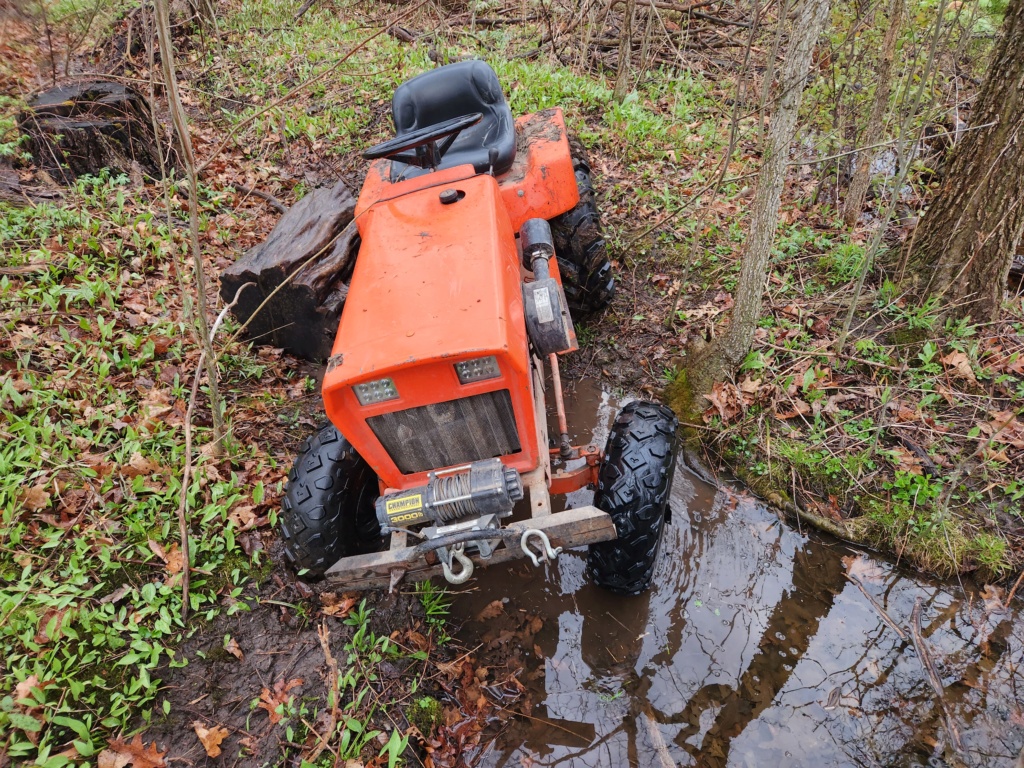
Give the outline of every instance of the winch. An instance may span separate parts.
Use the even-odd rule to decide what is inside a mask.
[[[498,457],[444,470],[429,473],[427,485],[380,497],[376,503],[376,514],[383,534],[429,522],[441,525],[473,515],[493,515],[504,517],[510,515],[516,502],[525,497],[521,477],[515,469],[505,466]]]

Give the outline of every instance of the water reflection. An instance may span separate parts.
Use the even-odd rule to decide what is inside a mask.
[[[533,707],[501,734],[480,759],[484,766],[762,766],[1011,766],[1024,746],[1021,665],[1024,660],[1024,631],[1018,616],[957,587],[927,581],[833,543],[791,531],[750,497],[712,488],[681,469],[673,489],[674,524],[668,528],[652,591],[633,599],[613,596],[586,583],[584,553],[565,553],[547,574],[521,565],[491,570],[454,605],[456,614],[471,615],[499,595],[509,597],[507,614],[539,615],[545,622],[523,655],[536,660],[520,677],[532,692]],[[924,597],[924,633],[942,674],[946,701],[961,732],[966,754],[949,755],[941,711],[911,644],[891,630],[846,573],[849,567],[894,621],[906,627],[916,598]],[[607,395],[595,392],[575,400],[576,424],[592,424],[600,440],[615,406]],[[489,621],[467,626],[486,639]]]

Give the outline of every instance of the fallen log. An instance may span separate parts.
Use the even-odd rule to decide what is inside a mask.
[[[104,81],[86,81],[62,84],[34,96],[18,120],[19,129],[26,137],[26,146],[36,164],[60,182],[70,185],[80,175],[96,175],[105,167],[119,173],[131,174],[137,170],[154,178],[162,176],[150,105],[140,93],[123,84]]]
[[[258,343],[282,348],[299,357],[320,362],[329,357],[347,292],[347,285],[359,246],[359,236],[353,221],[355,200],[347,186],[341,181],[332,188],[314,190],[284,214],[265,242],[253,248],[222,273],[220,293],[225,302],[231,302],[240,287],[252,283],[240,295],[232,311],[237,320],[245,325],[249,338]]]

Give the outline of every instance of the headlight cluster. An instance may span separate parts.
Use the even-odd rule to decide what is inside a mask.
[[[364,406],[374,404],[391,400],[398,399],[399,394],[391,378],[383,378],[378,380],[354,385],[353,389],[360,404]]]
[[[489,356],[456,363],[455,368],[459,381],[463,384],[496,378],[502,375],[495,356]]]
[[[488,356],[460,362],[453,365],[461,385],[497,378],[501,376],[501,372],[496,356]],[[398,399],[399,393],[392,378],[388,377],[354,385],[353,390],[360,404],[366,406]]]

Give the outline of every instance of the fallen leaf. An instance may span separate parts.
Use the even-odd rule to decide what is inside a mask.
[[[251,529],[255,525],[257,518],[253,506],[249,505],[240,505],[233,508],[229,513],[228,520],[234,523],[240,531],[245,531]]]
[[[208,729],[200,720],[193,722],[193,728],[209,757],[218,757],[221,753],[220,743],[230,734],[227,729],[220,726],[216,726]]]
[[[499,616],[504,612],[505,608],[504,604],[501,599],[497,599],[488,604],[488,605],[477,614],[476,619],[480,621],[490,620]]]
[[[327,605],[322,608],[322,614],[337,618],[343,618],[347,617],[352,609],[358,603],[358,598],[354,597],[340,599],[340,601],[331,605]]]
[[[993,585],[985,585],[981,594],[984,603],[986,612],[1002,612],[1005,608],[1003,601],[1003,591],[1000,587]]]
[[[122,473],[126,476],[130,477],[134,477],[142,475],[150,475],[158,472],[161,468],[159,464],[145,457],[141,453],[137,452],[132,455],[127,466],[122,469]]]
[[[51,495],[43,484],[37,484],[23,491],[20,497],[21,504],[29,511],[34,512],[49,506]]]
[[[36,675],[32,675],[27,678],[16,685],[15,690],[15,702],[30,698],[31,690],[39,685],[38,677]]]
[[[176,542],[167,550],[166,569],[169,574],[173,575],[178,573],[183,569],[184,563],[183,554]]]
[[[726,424],[735,418],[742,410],[742,403],[740,394],[736,386],[728,382],[716,382],[713,387],[712,392],[706,396],[713,407],[708,409],[703,416],[705,423],[710,422],[716,412]]]
[[[271,724],[279,723],[283,716],[279,709],[285,705],[289,699],[288,692],[295,687],[302,685],[303,679],[296,678],[288,681],[281,680],[274,684],[273,692],[265,686],[261,692],[258,707],[267,711]]]
[[[954,351],[940,359],[944,366],[948,369],[956,376],[964,379],[972,383],[976,383],[976,378],[967,355],[959,351]]]
[[[129,765],[135,768],[165,768],[166,764],[164,758],[167,752],[159,752],[155,744],[151,744],[148,748],[144,745],[140,734],[137,734],[131,743],[126,743],[119,737],[108,741],[108,749],[104,749],[99,755],[97,761],[98,768],[124,768]]]
[[[224,648],[227,652],[234,656],[240,661],[244,661],[244,654],[236,640],[232,637],[229,636],[225,641]]]
[[[842,562],[846,568],[848,577],[863,582],[881,582],[885,577],[885,572],[883,568],[873,561],[862,555],[846,556],[842,557]]]

